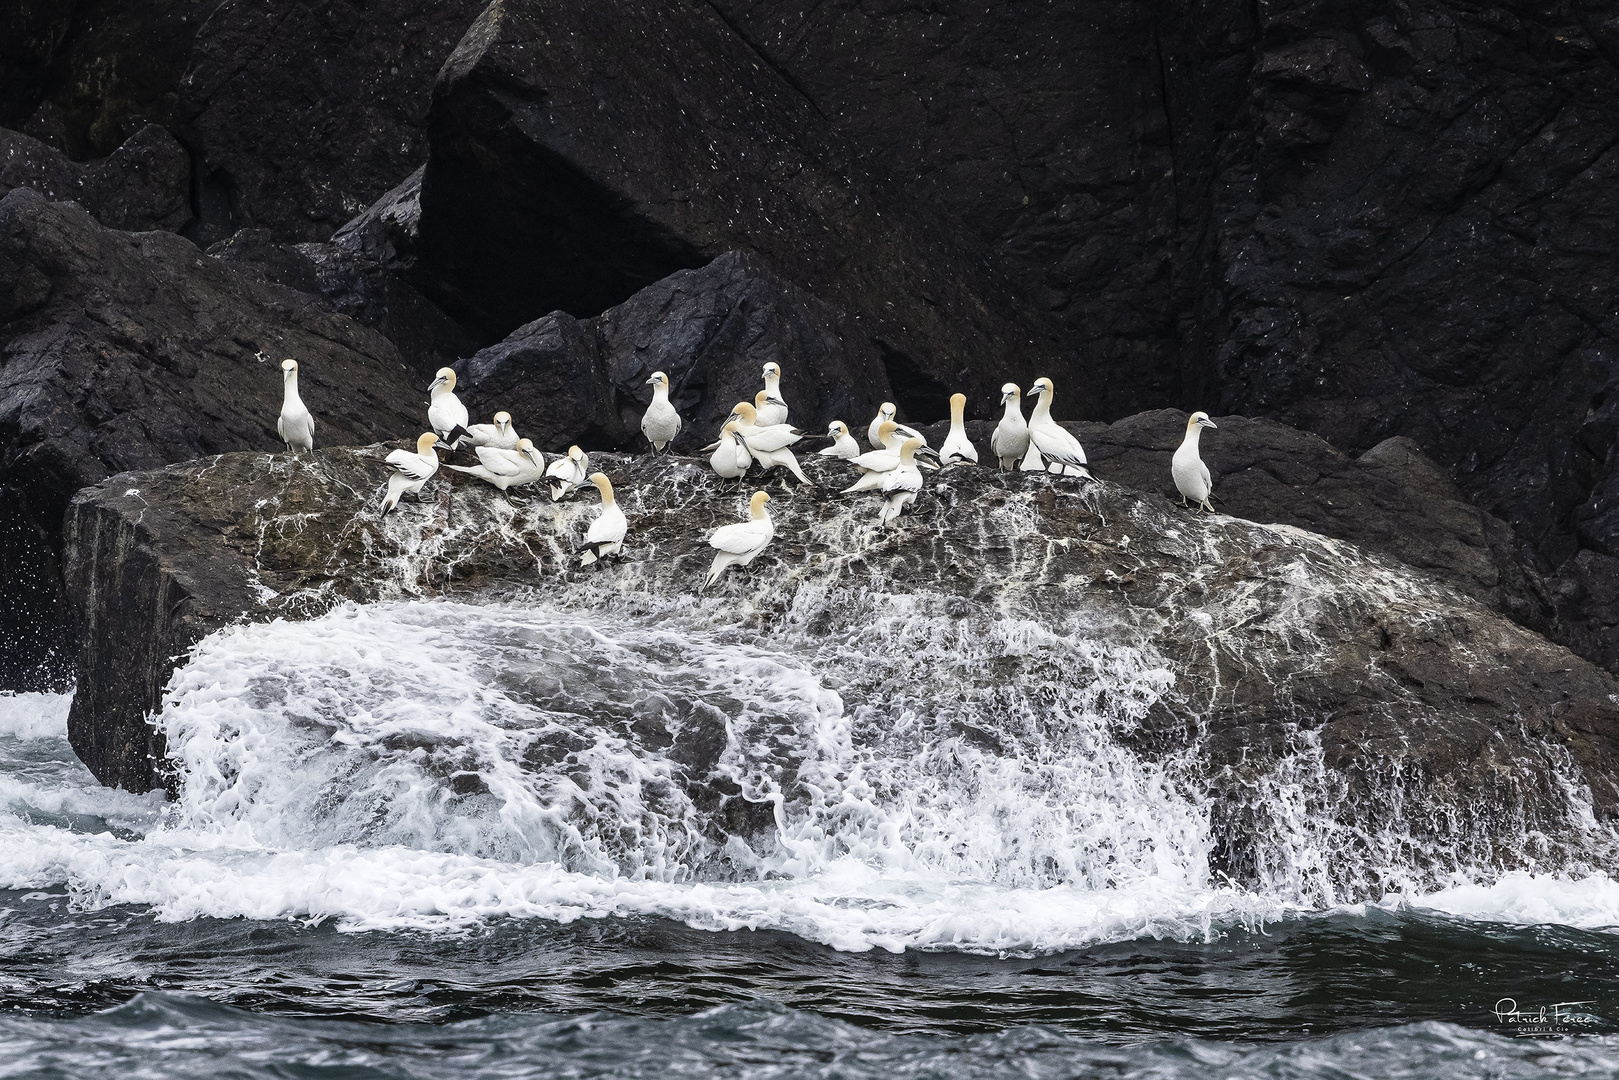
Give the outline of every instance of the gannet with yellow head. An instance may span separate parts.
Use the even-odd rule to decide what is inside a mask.
[[[819,451],[819,455],[852,460],[860,456],[859,444],[850,433],[846,424],[839,420],[833,420],[829,426],[826,437],[833,440],[832,445]]]
[[[717,552],[703,586],[706,590],[730,565],[747,565],[768,546],[774,534],[773,522],[765,506],[771,498],[765,491],[756,491],[750,500],[750,516],[748,520],[720,527],[711,537],[709,543]]]
[[[284,397],[282,409],[277,422],[278,433],[290,451],[312,451],[314,444],[314,419],[299,395],[298,382],[298,363],[289,357],[282,362]]]
[[[1028,422],[1030,444],[1045,461],[1047,470],[1068,475],[1089,476],[1085,452],[1077,439],[1051,417],[1050,413],[1054,392],[1053,380],[1043,377],[1036,380],[1029,392],[1036,402]]]
[[[776,363],[770,362],[763,366],[764,390],[761,397],[756,397],[756,407],[759,427],[768,427],[788,422],[789,408],[782,396],[780,388],[781,369]]]
[[[578,445],[570,445],[567,454],[551,462],[545,473],[550,488],[553,501],[559,501],[588,481],[589,471],[589,457]]]
[[[875,449],[887,449],[888,447],[880,441],[878,432],[881,424],[885,421],[895,421],[898,433],[901,439],[914,437],[923,439],[923,446],[927,445],[926,439],[918,432],[907,426],[898,424],[896,420],[897,408],[892,402],[882,402],[877,415],[868,427],[868,440]]]
[[[513,450],[518,448],[520,437],[513,427],[510,414],[503,410],[494,414],[493,423],[472,425],[467,428],[467,437],[463,441],[463,445],[468,445]]]
[[[453,449],[469,434],[466,429],[469,419],[468,411],[455,394],[457,376],[453,369],[446,367],[438,370],[430,387],[430,401],[428,411],[429,425],[439,437]]]
[[[978,452],[966,435],[964,424],[965,395],[957,393],[950,397],[950,407],[951,417],[949,431],[939,452],[940,464],[948,465],[958,461],[978,463]]]
[[[504,449],[480,445],[474,448],[481,464],[474,466],[447,465],[449,469],[475,476],[504,491],[511,487],[533,484],[545,476],[545,461],[542,453],[534,447],[530,439],[520,439],[515,449]]]
[[[1213,508],[1209,501],[1212,494],[1212,476],[1206,464],[1201,460],[1199,451],[1200,433],[1203,428],[1218,429],[1206,413],[1199,411],[1189,417],[1182,443],[1173,455],[1171,469],[1173,480],[1186,505],[1189,500],[1198,507],[1212,513]]]
[[[1021,390],[1016,384],[1008,383],[1001,387],[1001,401],[1004,407],[1004,414],[991,436],[991,447],[1002,470],[1013,470],[1027,453],[1029,446],[1028,425],[1021,411]]]
[[[667,374],[656,370],[646,381],[653,386],[653,398],[641,420],[641,430],[655,452],[661,453],[671,443],[681,430],[682,422],[678,412],[669,401],[669,383]]]
[[[916,453],[922,446],[922,439],[914,437],[905,440],[900,447],[900,460],[898,466],[884,475],[882,490],[885,497],[883,505],[879,510],[878,524],[884,527],[892,525],[907,506],[914,501],[922,487],[922,476],[916,462]]]
[[[396,507],[404,494],[418,494],[426,483],[439,469],[439,460],[434,448],[439,441],[437,434],[429,432],[419,436],[415,453],[398,448],[387,455],[386,462],[394,467],[395,471],[389,478],[388,486],[381,512],[385,515]]]
[[[735,407],[729,419],[737,421],[738,429],[754,461],[766,470],[779,466],[785,467],[803,483],[812,483],[804,473],[789,447],[802,439],[803,433],[787,425],[757,426],[757,407],[740,401]]]
[[[605,474],[598,472],[590,475],[588,480],[598,488],[602,501],[601,511],[588,529],[583,546],[580,550],[580,566],[586,566],[595,563],[609,555],[619,554],[627,529],[627,519],[616,503],[612,486]]]
[[[714,472],[723,479],[740,479],[752,465],[752,457],[738,428],[738,420],[728,419],[721,431],[720,440],[709,461]]]

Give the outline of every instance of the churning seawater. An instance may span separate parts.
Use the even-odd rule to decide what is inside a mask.
[[[763,629],[710,601],[642,599],[592,611],[530,603],[472,605],[435,601],[344,607],[316,621],[237,627],[204,640],[171,683],[160,718],[178,774],[173,801],[99,788],[66,743],[67,697],[0,696],[0,1077],[708,1075],[779,1076],[1517,1076],[1611,1074],[1619,1069],[1619,884],[1598,873],[1563,879],[1510,868],[1464,867],[1346,903],[1309,819],[1311,769],[1278,778],[1263,880],[1237,884],[1210,867],[1210,817],[1190,752],[1158,758],[1131,749],[1130,728],[1175,690],[1171,667],[1151,652],[1005,615],[986,622],[942,618],[890,597],[882,618]],[[1543,1007],[1560,1021],[1556,1039],[1531,1022]]]

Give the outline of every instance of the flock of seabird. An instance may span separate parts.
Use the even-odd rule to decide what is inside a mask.
[[[490,424],[469,424],[469,413],[455,393],[456,373],[442,367],[429,387],[428,430],[418,438],[415,451],[393,450],[385,459],[394,468],[381,509],[384,514],[395,508],[404,494],[418,494],[440,467],[437,446],[473,448],[479,464],[446,467],[478,478],[503,491],[545,481],[555,502],[588,483],[598,488],[602,505],[578,552],[581,567],[620,553],[629,525],[606,474],[590,471],[588,455],[576,445],[549,462],[529,439],[519,437],[507,412],[496,412]],[[848,461],[859,473],[842,494],[873,492],[883,496],[876,524],[891,527],[924,488],[922,471],[978,462],[978,452],[965,433],[965,395],[950,397],[950,426],[943,445],[935,452],[919,431],[897,422],[895,404],[884,402],[866,430],[871,450],[864,452],[846,424],[834,419],[824,435],[831,443],[818,454]],[[723,424],[716,441],[703,449],[715,474],[742,482],[751,468],[784,468],[802,483],[810,484],[792,449],[807,433],[788,424],[789,408],[780,390],[781,367],[771,362],[763,367],[764,386],[752,403],[738,402]],[[1035,406],[1025,420],[1020,387],[1009,382],[1000,389],[1004,412],[989,442],[1000,468],[1088,477],[1087,458],[1079,440],[1050,416],[1055,384],[1041,376],[1028,390]],[[747,565],[768,546],[775,534],[766,492],[757,490],[751,498],[748,519],[718,528],[707,542],[717,551],[703,587],[710,585],[731,565]],[[1171,473],[1184,504],[1211,511],[1212,477],[1199,455],[1200,430],[1217,426],[1201,411],[1189,417],[1183,442],[1173,456]],[[314,449],[314,419],[298,394],[298,362],[283,360],[284,402],[276,428],[290,452]],[[681,431],[682,419],[669,399],[669,379],[662,371],[650,375],[653,397],[640,426],[654,452],[664,452]]]

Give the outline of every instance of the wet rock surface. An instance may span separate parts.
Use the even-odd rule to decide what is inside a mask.
[[[278,361],[287,355],[300,359],[303,397],[317,415],[316,444],[367,442],[421,424],[423,398],[392,346],[372,331],[323,309],[307,296],[237,275],[181,237],[161,232],[130,233],[103,228],[76,204],[51,202],[26,186],[0,198],[0,492],[6,505],[2,553],[18,575],[7,574],[7,592],[22,601],[0,612],[0,633],[29,647],[4,650],[4,680],[12,686],[63,682],[66,672],[40,673],[41,658],[60,654],[67,629],[60,620],[38,617],[61,606],[60,573],[55,568],[64,511],[74,491],[119,471],[157,466],[210,453],[279,445],[275,425],[283,395]]]
[[[749,569],[730,571],[701,603],[724,605],[764,642],[788,627],[814,635],[880,618],[893,606],[948,615],[964,632],[1010,614],[1037,627],[1159,657],[1173,676],[1173,691],[1115,735],[1148,754],[1184,758],[1220,808],[1220,868],[1247,882],[1291,871],[1244,848],[1277,787],[1317,769],[1318,819],[1336,821],[1327,843],[1364,867],[1395,834],[1438,842],[1444,859],[1494,858],[1511,838],[1542,830],[1542,867],[1592,858],[1552,764],[1575,762],[1599,820],[1619,812],[1619,682],[1460,593],[1375,554],[1295,529],[1184,511],[1161,498],[1112,484],[960,467],[943,471],[897,530],[875,529],[876,499],[836,495],[848,466],[822,459],[807,464],[817,485],[795,489],[771,480],[777,540]],[[138,788],[160,783],[146,722],[180,653],[206,633],[240,619],[307,618],[343,601],[435,596],[517,599],[532,593],[574,599],[583,610],[634,610],[638,597],[695,595],[712,555],[703,538],[742,513],[746,495],[689,458],[599,456],[631,524],[623,559],[589,572],[575,568],[573,551],[595,513],[593,496],[554,503],[546,494],[503,496],[483,484],[440,478],[386,520],[377,515],[386,471],[381,446],[298,455],[234,454],[113,479],[76,497],[68,521],[68,576],[83,647],[71,728],[75,746],[102,780]],[[1375,883],[1342,881],[1347,896]]]

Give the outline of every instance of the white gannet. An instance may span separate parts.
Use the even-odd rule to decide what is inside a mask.
[[[725,479],[740,479],[752,465],[752,457],[738,427],[738,420],[728,419],[722,430],[719,442],[710,459],[711,467],[716,474]]]
[[[560,457],[552,462],[547,469],[545,474],[549,484],[553,501],[559,501],[588,481],[589,471],[589,456],[576,445],[572,445],[565,456]]]
[[[468,412],[454,392],[457,376],[451,368],[446,367],[438,370],[435,379],[430,385],[430,400],[428,412],[429,425],[453,450],[467,434],[466,428],[469,418]]]
[[[1026,451],[1018,467],[1020,471],[1031,472],[1045,472],[1047,468],[1046,464],[1038,448],[1032,440],[1028,443]]]
[[[1201,461],[1199,450],[1201,428],[1218,429],[1206,413],[1199,411],[1189,416],[1183,441],[1173,456],[1171,469],[1174,482],[1186,505],[1188,500],[1207,511],[1214,512],[1209,500],[1212,493],[1212,477],[1207,465]]]
[[[860,455],[859,444],[852,436],[844,422],[833,419],[828,428],[827,437],[834,440],[833,444],[819,451],[820,455],[853,460]]]
[[[403,493],[418,494],[426,483],[439,469],[439,460],[434,449],[439,440],[436,434],[429,432],[421,435],[417,442],[417,449],[414,453],[401,449],[390,452],[385,459],[397,471],[389,477],[388,488],[381,511],[384,515],[396,507]]]
[[[1030,444],[1044,459],[1049,471],[1053,465],[1059,474],[1089,476],[1085,452],[1077,439],[1051,417],[1050,412],[1054,391],[1053,382],[1043,377],[1036,380],[1030,391],[1036,402],[1028,422]]]
[[[1021,412],[1021,391],[1015,383],[1003,384],[1001,400],[1005,408],[1003,416],[991,435],[991,447],[1002,470],[1014,469],[1027,452],[1029,446],[1028,425]],[[1044,465],[1042,461],[1038,467],[1043,472]]]
[[[313,449],[314,419],[302,401],[298,389],[298,363],[289,357],[282,362],[284,390],[284,401],[277,423],[278,433],[290,451]]]
[[[875,450],[887,448],[879,441],[878,428],[885,420],[894,422],[897,411],[896,406],[890,402],[883,402],[877,415],[868,427],[868,440]],[[913,428],[900,424],[896,422],[898,434],[901,440],[913,437],[921,439],[924,447],[928,445],[926,439]]]
[[[682,425],[681,417],[668,399],[669,383],[666,374],[657,370],[646,381],[654,386],[652,401],[643,416],[641,423],[641,431],[656,452],[663,452],[678,434]]]
[[[757,409],[745,402],[738,402],[730,417],[738,421],[738,428],[754,461],[765,470],[783,465],[803,483],[812,483],[804,473],[789,447],[803,438],[803,433],[787,425],[757,426]]]
[[[447,465],[449,469],[478,477],[504,491],[511,487],[529,485],[539,480],[546,474],[543,454],[527,438],[519,440],[516,449],[505,449],[480,445],[474,448],[481,464],[474,466]]]
[[[462,442],[476,447],[490,447],[508,450],[516,450],[521,440],[519,435],[512,426],[510,414],[503,410],[494,414],[492,424],[478,424],[467,427],[467,436]]]
[[[703,586],[706,590],[730,565],[747,565],[768,546],[774,534],[774,524],[764,505],[772,498],[765,492],[759,490],[750,498],[750,520],[719,527],[708,542],[717,552]]]
[[[627,520],[616,504],[611,483],[603,473],[596,472],[587,479],[599,489],[602,500],[602,510],[587,532],[584,545],[580,550],[580,566],[586,566],[595,563],[609,555],[620,553],[627,528]]]
[[[913,502],[922,486],[922,477],[915,460],[915,454],[922,444],[920,439],[914,437],[905,440],[900,449],[900,460],[898,466],[884,475],[882,489],[885,499],[878,516],[878,526],[889,526],[896,521],[907,505]]]
[[[975,464],[978,462],[978,452],[966,435],[964,424],[964,410],[966,396],[957,392],[950,397],[951,418],[949,431],[939,452],[941,465],[948,465],[956,461],[969,461]]]
[[[894,435],[897,428],[893,421],[888,420],[879,425],[877,440],[886,445],[886,449],[870,451],[851,460],[863,473],[852,485],[840,492],[846,494],[879,490],[887,474],[899,466],[904,440],[895,440]]]
[[[756,404],[759,425],[765,427],[788,423],[789,408],[781,394],[780,387],[781,369],[775,362],[764,364],[763,370],[764,386],[764,399],[762,404]]]

